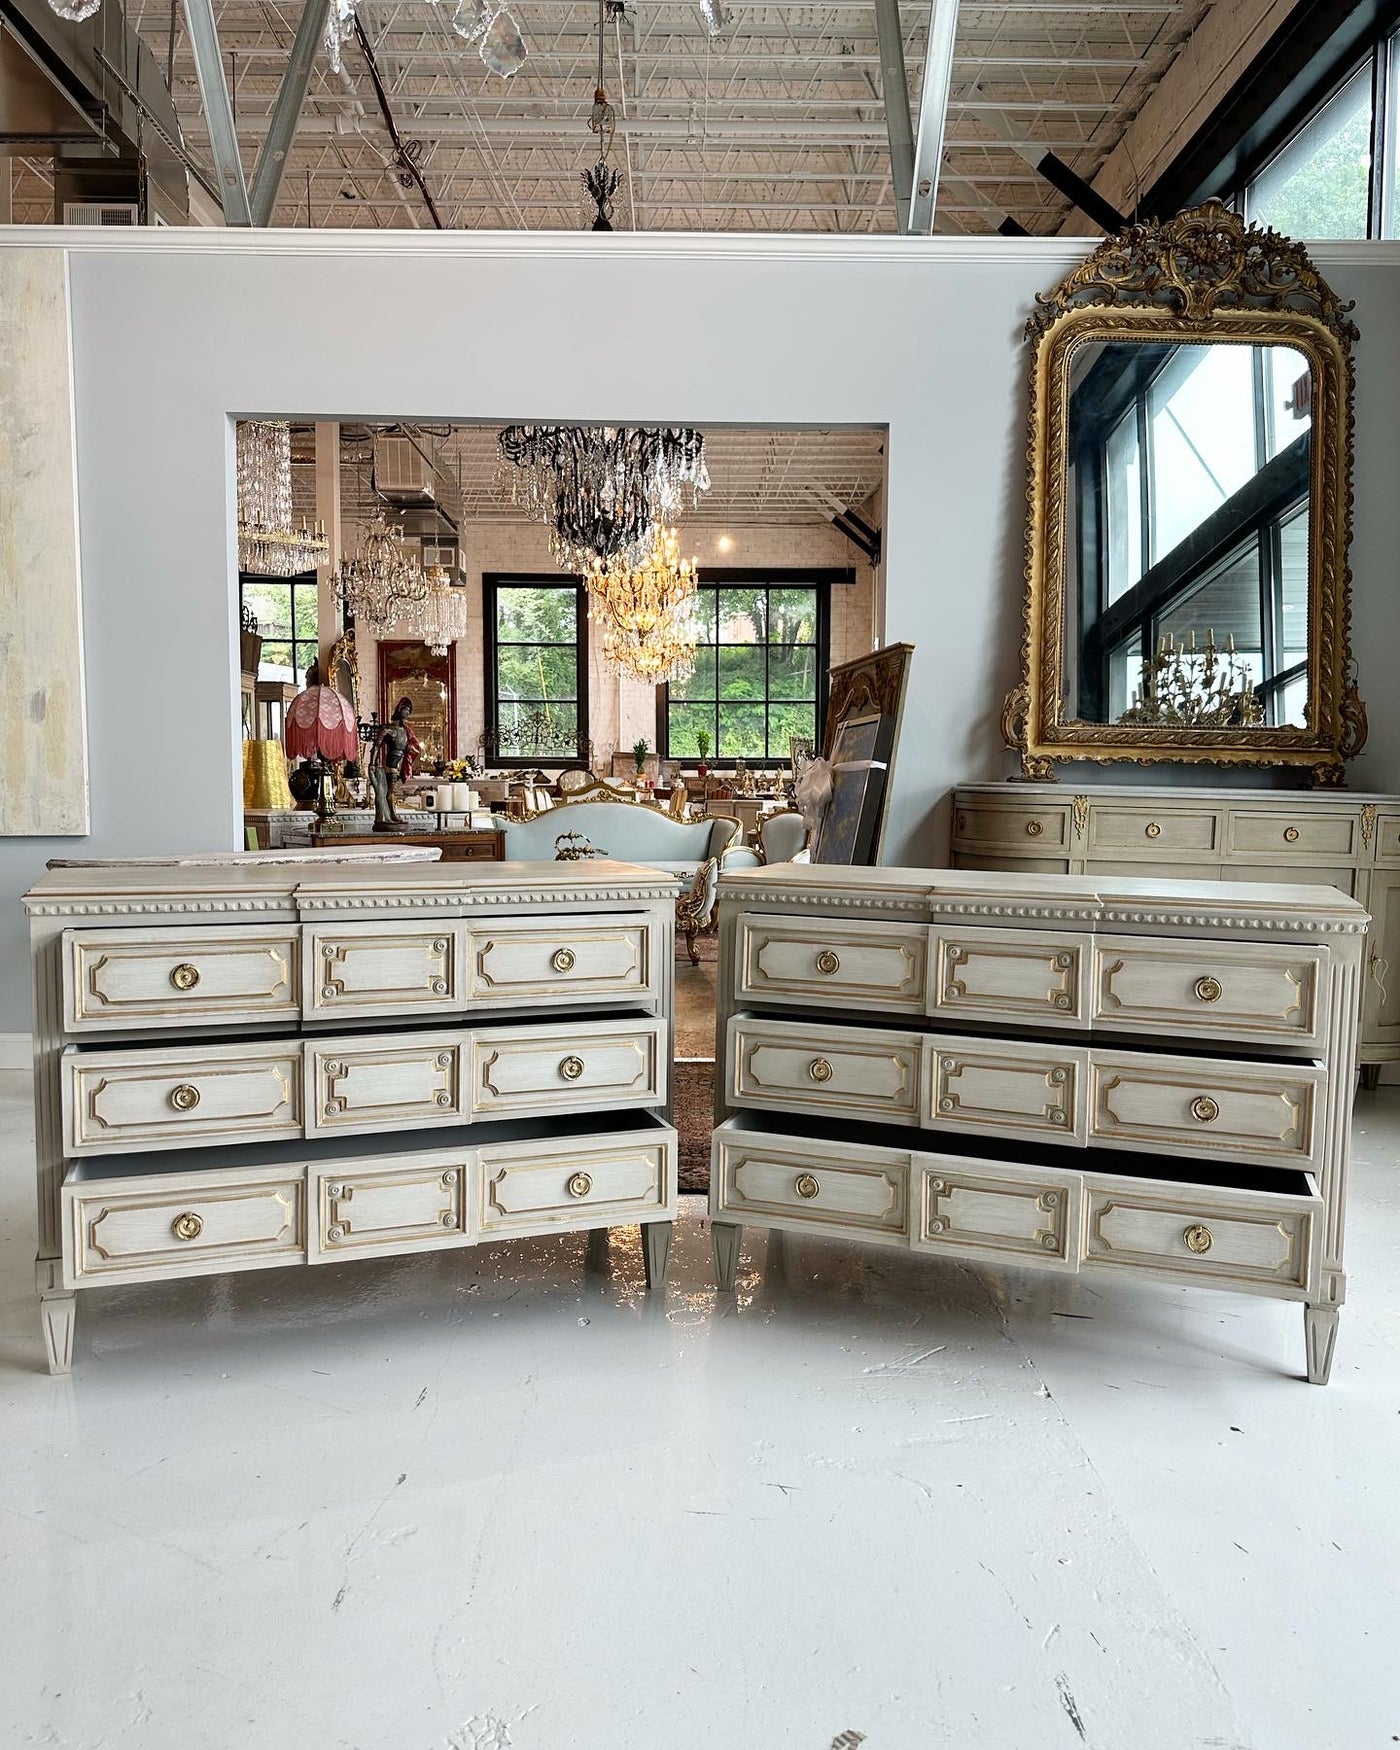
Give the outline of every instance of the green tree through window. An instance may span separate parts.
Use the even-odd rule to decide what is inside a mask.
[[[583,634],[587,622],[581,586],[569,581],[495,576],[485,578],[485,604],[488,631],[487,662],[488,721],[495,735],[495,757],[503,763],[568,763],[582,758],[587,736],[587,665]]]
[[[300,689],[304,685],[306,669],[318,658],[318,612],[316,576],[314,572],[284,581],[245,573],[240,576],[240,604],[255,615],[263,639],[258,679],[292,682]]]

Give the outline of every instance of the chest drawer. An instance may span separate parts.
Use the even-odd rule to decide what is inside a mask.
[[[1229,850],[1237,856],[1266,855],[1284,864],[1293,859],[1347,859],[1355,854],[1358,838],[1358,817],[1345,812],[1327,813],[1305,809],[1257,811],[1232,810],[1229,820]]]
[[[1049,855],[1065,849],[1069,840],[1070,811],[1067,805],[1024,803],[998,801],[994,806],[968,799],[955,806],[954,833],[958,849],[984,852],[997,849],[1016,855],[1019,868],[1021,856],[1029,854]]]
[[[865,1009],[922,1014],[925,1005],[927,928],[851,920],[772,916],[750,913],[741,918],[738,931],[736,978],[737,996],[760,1001]]]
[[[729,1020],[728,1032],[729,1099],[734,1105],[825,1111],[890,1123],[917,1124],[919,1115],[919,1091],[923,1044],[919,1036],[890,1030],[843,1028],[815,1021],[809,1025],[740,1015]]]
[[[495,1143],[479,1150],[481,1195],[479,1229],[482,1238],[513,1233],[567,1231],[670,1218],[676,1205],[676,1132],[666,1125],[652,1124],[634,1131],[580,1138],[558,1138],[521,1144]]]
[[[648,1106],[666,1099],[666,1030],[660,1021],[592,1022],[482,1029],[472,1034],[471,1112],[482,1116]]]
[[[441,922],[434,924],[356,924],[314,927],[307,930],[305,1011],[308,1018],[319,1018],[450,1013],[461,1009],[464,999],[460,926]]]
[[[218,928],[199,930],[183,928],[116,931],[70,930],[63,937],[63,994],[66,1031],[77,1033],[148,1028],[267,1022],[297,1018],[300,1004],[300,941],[296,929]]]
[[[1299,1174],[1300,1195],[1291,1196],[1136,1180],[1086,1179],[1085,1265],[1117,1266],[1214,1279],[1227,1286],[1285,1288],[1302,1295],[1311,1287],[1316,1234],[1323,1208],[1308,1175]]]
[[[1115,1030],[1205,1038],[1225,1036],[1238,1040],[1307,1046],[1318,1043],[1324,1018],[1329,964],[1326,948],[1230,942],[1194,943],[1148,938],[1102,937],[1095,941],[1090,1010],[1094,1026]]]
[[[270,1173],[230,1169],[206,1174],[172,1174],[168,1178],[88,1181],[71,1172],[62,1192],[64,1278],[67,1286],[100,1280],[145,1281],[298,1262],[305,1254],[304,1181],[300,1171],[284,1169]]]
[[[1152,802],[1136,805],[1092,803],[1089,809],[1088,842],[1091,855],[1140,857],[1149,862],[1184,853],[1211,856],[1220,853],[1221,817],[1216,810],[1171,808]]]
[[[207,1046],[162,1046],[129,1051],[67,1051],[62,1058],[62,1100],[66,1151],[70,1156],[299,1137],[302,1129],[302,1065],[299,1045],[249,1043]]]
[[[425,1034],[384,1034],[309,1041],[304,1046],[308,1092],[308,1134],[359,1133],[461,1122],[464,1106],[463,1075],[466,1041],[464,1034],[436,1031]]]
[[[442,1151],[376,1159],[372,1164],[356,1161],[314,1170],[310,1177],[311,1228],[308,1245],[308,1262],[319,1263],[346,1257],[371,1257],[469,1244],[470,1186],[471,1163],[469,1157]]]
[[[1085,1026],[1085,980],[1087,961],[1087,938],[1070,933],[971,927],[959,931],[940,925],[934,935],[930,1012],[939,1017],[974,1019],[989,1022],[1029,1022],[1062,1026]]]
[[[1312,1165],[1318,1154],[1318,1122],[1324,1076],[1316,1066],[1230,1061],[1139,1053],[1094,1052],[1091,1059],[1090,1140],[1121,1148],[1190,1154],[1264,1164]]]
[[[982,1039],[974,1035],[949,1035],[925,1040],[927,1101],[923,1121],[931,1128],[967,1133],[1083,1144],[1086,1134],[1087,1051],[1043,1041]]]
[[[1083,1187],[1079,1173],[922,1154],[915,1157],[913,1246],[916,1250],[1003,1263],[1028,1263],[1074,1271],[1078,1268]]]
[[[654,995],[658,976],[656,931],[645,917],[567,915],[538,919],[502,919],[468,928],[469,997],[474,1007],[520,1003],[567,1004],[616,998],[643,999]]]
[[[713,1147],[711,1214],[741,1223],[759,1218],[767,1225],[811,1229],[907,1243],[908,1154],[874,1147],[850,1146],[818,1139],[801,1139],[734,1130],[722,1125],[715,1133]]]

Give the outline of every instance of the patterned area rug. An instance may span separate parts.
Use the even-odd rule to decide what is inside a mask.
[[[710,1177],[710,1153],[715,1065],[711,1060],[678,1060],[674,1067],[674,1120],[679,1136],[678,1180],[681,1192],[708,1193]]]
[[[717,965],[717,938],[711,933],[697,939],[699,966],[692,965],[683,941],[677,943],[675,1060],[673,1086],[676,1126],[679,1136],[679,1184],[682,1192],[708,1192],[715,1064],[715,996]]]

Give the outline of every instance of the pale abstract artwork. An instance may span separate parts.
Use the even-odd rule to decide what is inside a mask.
[[[61,250],[35,249],[0,253],[0,836],[79,835],[90,830],[83,682],[81,610],[76,528],[69,327],[65,262]]]

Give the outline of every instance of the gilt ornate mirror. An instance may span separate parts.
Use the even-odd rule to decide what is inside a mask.
[[[1301,247],[1211,202],[1161,225],[1139,225],[1106,242],[1039,304],[1026,329],[1032,352],[1026,591],[1021,683],[1007,697],[1002,726],[1027,778],[1052,778],[1056,761],[1177,761],[1302,768],[1320,783],[1340,783],[1343,761],[1360,750],[1367,729],[1350,653],[1349,545],[1354,324]]]

